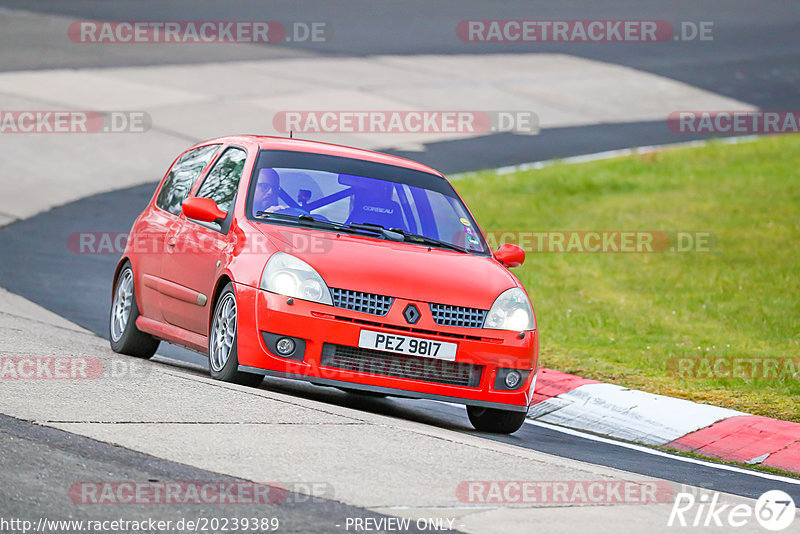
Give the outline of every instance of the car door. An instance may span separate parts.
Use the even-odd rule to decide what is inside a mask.
[[[163,321],[161,294],[159,282],[162,272],[162,261],[168,235],[180,221],[181,206],[203,171],[211,161],[221,145],[215,144],[191,149],[180,156],[174,163],[168,172],[156,196],[154,207],[146,212],[137,222],[135,240],[135,248],[142,251],[137,257],[136,271],[138,276],[137,291],[141,314],[154,320]]]
[[[162,271],[163,278],[170,284],[170,291],[163,294],[163,313],[166,321],[181,328],[206,336],[208,332],[209,307],[213,289],[224,255],[231,242],[229,230],[233,216],[232,212],[237,190],[244,170],[247,153],[243,148],[232,146],[226,149],[207,173],[195,196],[213,199],[221,210],[229,213],[224,221],[209,223],[188,219],[183,214],[167,236],[167,251],[164,256]]]

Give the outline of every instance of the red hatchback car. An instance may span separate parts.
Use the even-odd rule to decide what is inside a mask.
[[[133,224],[126,249],[114,274],[109,338],[114,351],[140,357],[152,357],[161,339],[208,354],[212,378],[256,386],[265,375],[295,379],[370,394],[441,400],[466,404],[470,421],[479,430],[511,434],[523,424],[535,385],[538,351],[536,323],[530,300],[518,279],[508,269],[524,262],[523,250],[507,244],[492,252],[469,210],[443,175],[421,164],[376,152],[301,140],[239,135],[202,142],[178,156],[146,208]]]

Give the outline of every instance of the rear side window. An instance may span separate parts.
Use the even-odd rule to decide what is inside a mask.
[[[247,154],[243,149],[232,147],[227,149],[210,170],[196,195],[198,197],[211,198],[216,202],[220,210],[229,212],[233,203],[243,171]]]
[[[209,145],[190,150],[181,156],[171,169],[156,199],[156,206],[176,215],[180,214],[182,205],[200,174],[216,153],[220,145]]]

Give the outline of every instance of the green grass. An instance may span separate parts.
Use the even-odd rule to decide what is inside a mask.
[[[528,253],[526,263],[514,271],[526,287],[536,308],[541,344],[540,364],[563,371],[648,391],[800,422],[800,370],[781,379],[684,379],[669,370],[670,360],[698,355],[790,359],[800,363],[800,136],[787,135],[734,145],[718,143],[583,164],[561,165],[503,175],[489,171],[476,173],[454,183],[485,231],[625,230],[710,231],[717,237],[714,252],[631,254]]]

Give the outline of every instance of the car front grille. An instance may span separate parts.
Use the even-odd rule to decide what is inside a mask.
[[[348,346],[324,343],[320,362],[321,366],[382,376],[387,376],[443,384],[478,388],[484,366],[465,363],[432,359]]]
[[[385,316],[389,311],[394,300],[393,297],[344,289],[334,288],[330,288],[334,306],[354,311],[380,316]]]
[[[434,321],[437,325],[444,326],[462,327],[471,328],[482,328],[488,310],[430,303],[430,308]]]

